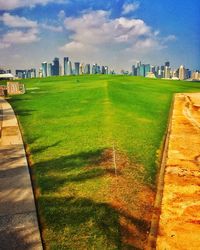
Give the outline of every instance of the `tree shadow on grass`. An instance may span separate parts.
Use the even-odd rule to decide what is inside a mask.
[[[48,245],[55,244],[57,249],[106,249],[143,250],[138,244],[138,242],[144,239],[137,239],[138,235],[129,234],[129,237],[136,238],[136,244],[130,244],[127,242],[122,242],[121,233],[122,235],[122,230],[129,230],[120,225],[120,218],[129,219],[137,227],[145,227],[140,230],[146,230],[147,223],[143,220],[138,220],[137,218],[131,217],[127,214],[119,211],[107,203],[96,202],[90,199],[72,196],[68,197],[59,197],[41,196],[39,200],[42,216],[45,217],[45,223],[49,230],[49,232],[54,232],[54,234],[49,235]],[[60,243],[58,239],[62,236],[65,241]]]
[[[58,146],[62,141],[61,140],[59,141],[54,143],[50,145],[38,147],[36,149],[32,149],[31,152],[33,154],[37,153],[41,153],[50,148],[52,148]],[[35,140],[32,140],[32,144],[34,141]],[[36,140],[38,139],[37,137]]]
[[[65,185],[76,182],[83,182],[92,179],[100,177],[106,174],[106,170],[99,166],[99,163],[101,159],[101,155],[103,151],[102,149],[94,151],[83,152],[66,156],[63,156],[59,158],[37,163],[32,166],[38,178],[39,185],[42,192],[57,191]],[[43,147],[42,150],[46,150]]]
[[[53,244],[51,248],[65,249],[142,249],[142,245],[146,238],[146,233],[149,229],[149,222],[128,212],[125,208],[113,206],[112,202],[108,203],[103,202],[97,202],[96,198],[91,199],[92,196],[90,190],[84,191],[94,185],[96,180],[110,174],[110,169],[105,168],[101,165],[102,161],[102,155],[105,149],[99,149],[94,151],[82,152],[41,162],[33,165],[34,170],[37,176],[37,182],[39,185],[41,193],[38,199],[38,205],[41,217],[45,219],[44,227],[51,231],[50,235],[46,236],[49,240],[48,244]],[[59,237],[65,238],[63,242],[59,244]],[[112,194],[105,193],[105,197],[112,196]],[[127,223],[121,225],[121,219]],[[123,241],[124,234],[128,240]],[[87,187],[88,181],[93,181]],[[133,233],[131,228],[135,228]]]
[[[46,197],[44,196],[39,199],[40,204],[42,213],[45,217],[46,222],[50,230],[54,232],[47,244],[55,244],[51,242],[57,242],[56,245],[57,249],[121,249],[120,236],[119,217],[117,212],[108,204],[95,202],[91,199],[74,197],[74,196],[64,198],[62,197],[59,198],[55,197]],[[65,242],[59,242],[57,238],[61,237],[61,234]]]

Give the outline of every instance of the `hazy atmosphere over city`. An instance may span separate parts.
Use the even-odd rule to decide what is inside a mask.
[[[200,68],[200,50],[199,41],[200,35],[199,31],[200,23],[200,0],[175,0],[153,0],[155,1],[143,0],[134,1],[126,0],[111,0],[105,1],[95,0],[61,0],[57,1],[47,0],[34,0],[30,1],[24,0],[0,0],[0,66],[5,66],[13,70],[19,68],[37,68],[41,67],[41,62],[46,61],[51,61],[55,57],[60,57],[69,56],[72,61],[77,61],[87,63],[96,63],[107,65],[117,71],[122,69],[129,70],[138,59],[147,63],[161,65],[164,61],[169,60],[174,68],[182,64],[189,68],[194,70]]]

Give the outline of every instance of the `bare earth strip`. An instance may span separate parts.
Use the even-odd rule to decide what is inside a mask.
[[[166,161],[166,167],[165,171],[163,196],[156,247],[157,250],[195,250],[200,249],[200,93],[195,93],[191,94],[177,94],[175,97],[174,108],[172,116],[171,133],[170,131],[168,153]]]

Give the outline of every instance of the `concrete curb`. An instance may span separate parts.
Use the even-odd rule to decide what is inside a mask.
[[[0,140],[0,214],[0,241],[1,243],[0,250],[24,250],[28,249],[33,250],[42,250],[43,248],[38,223],[36,210],[30,176],[25,152],[22,138],[18,123],[13,110],[9,103],[4,99],[0,97],[0,106],[3,112],[0,113],[0,123],[1,127]]]

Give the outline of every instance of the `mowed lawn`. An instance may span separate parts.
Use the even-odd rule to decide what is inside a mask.
[[[177,92],[200,92],[200,83],[150,79],[128,76],[91,75],[91,76],[52,77],[44,79],[29,79],[24,81],[27,91],[25,95],[14,96],[9,100],[19,119],[27,149],[31,170],[33,177],[44,243],[47,249],[143,249],[147,240],[155,194],[155,185],[158,168],[159,156],[167,124],[169,111],[173,94]]]

